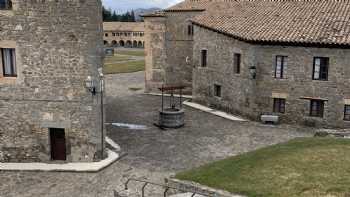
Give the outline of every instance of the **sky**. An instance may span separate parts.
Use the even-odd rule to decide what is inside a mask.
[[[125,12],[132,9],[143,8],[149,8],[153,7],[166,8],[177,3],[183,1],[181,0],[102,0],[103,4],[106,8],[110,8],[113,10],[115,10],[120,13],[123,12]]]

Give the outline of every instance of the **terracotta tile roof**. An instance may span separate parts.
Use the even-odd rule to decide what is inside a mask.
[[[145,31],[145,27],[143,22],[105,22],[104,21],[103,26],[104,31],[136,31],[143,32]]]
[[[260,42],[303,43],[314,44],[341,45],[350,45],[350,0],[264,0],[246,1],[240,0],[228,3],[211,3],[207,10],[193,20],[193,23],[202,26],[224,33],[245,41]]]
[[[202,11],[209,7],[210,7],[210,5],[218,1],[225,1],[223,0],[186,0],[184,1],[179,3],[169,8],[165,9],[165,11],[196,11],[194,10]]]
[[[164,17],[165,15],[164,11],[157,11],[152,13],[141,15],[143,17]]]

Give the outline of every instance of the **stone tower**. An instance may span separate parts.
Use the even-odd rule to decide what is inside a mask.
[[[162,84],[168,85],[172,85],[174,84],[187,86],[186,93],[191,95],[192,89],[192,71],[193,67],[192,63],[193,55],[193,27],[191,21],[194,17],[198,15],[204,11],[207,4],[212,3],[210,0],[186,0],[161,12],[147,15],[144,16],[145,24],[145,29],[146,43],[145,47],[146,55],[146,92],[156,91]]]
[[[166,28],[166,20],[165,16],[161,13],[156,13],[154,14],[148,15],[145,18],[145,56],[146,54],[145,61],[146,63],[145,68],[146,72],[145,74],[146,92],[150,92],[155,90],[156,88],[161,86],[165,80],[165,76],[164,67],[166,64],[166,50],[165,52],[166,42],[165,36]]]
[[[102,147],[101,125],[101,107],[99,94],[92,94],[86,87],[88,77],[99,85],[99,76],[98,69],[102,64],[103,52],[101,4],[100,0],[61,0],[51,1],[33,0],[29,1],[17,0],[5,0],[6,5],[0,4],[0,56],[2,60],[0,68],[0,162],[49,162],[57,160],[63,160],[71,162],[91,162],[100,159]]]

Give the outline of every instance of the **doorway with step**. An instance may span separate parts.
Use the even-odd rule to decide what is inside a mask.
[[[57,128],[51,128],[49,129],[50,139],[51,158],[51,160],[56,161],[65,161],[67,156],[66,155],[66,142],[65,129]]]

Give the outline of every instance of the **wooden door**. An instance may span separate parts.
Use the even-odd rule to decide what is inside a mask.
[[[55,129],[50,129],[50,133],[51,151],[51,159],[54,160],[66,160],[66,145],[65,134],[65,130],[63,129],[59,129],[53,128]]]

